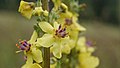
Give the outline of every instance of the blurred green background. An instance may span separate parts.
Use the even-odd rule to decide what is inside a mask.
[[[92,40],[96,41],[97,50],[95,51],[94,55],[99,57],[100,59],[100,64],[98,68],[120,68],[120,0],[80,0],[80,3],[86,3],[87,5],[87,7],[85,11],[80,12],[80,24],[87,28],[87,32],[85,32],[86,37]],[[20,0],[0,0],[0,68],[19,68],[25,63],[23,59],[23,55],[22,53],[16,54],[15,51],[18,50],[16,46],[15,45],[18,41],[20,39],[24,39],[29,40],[33,30],[33,24],[36,23],[35,19],[29,20],[28,20],[21,16],[21,14],[17,12]],[[31,1],[33,1],[32,0],[28,0]],[[34,1],[36,0],[33,0]]]

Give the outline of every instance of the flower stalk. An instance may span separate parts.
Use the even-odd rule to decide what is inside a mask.
[[[44,50],[42,51],[44,51],[44,55],[43,60],[44,60],[43,65],[44,68],[50,68],[50,47],[46,48],[44,46]],[[43,0],[41,1],[42,3],[43,10],[45,10],[49,11],[48,2],[48,0]]]

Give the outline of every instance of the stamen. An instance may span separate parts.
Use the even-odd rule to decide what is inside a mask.
[[[60,23],[58,30],[62,29],[61,28],[61,25]]]
[[[59,37],[63,38],[69,33],[66,33],[66,28],[62,28],[60,24],[57,31],[56,29],[56,31],[55,35]]]
[[[25,51],[29,51],[31,46],[32,45],[26,42],[28,41],[25,40],[23,41],[19,41],[19,44],[21,45],[16,44],[16,45],[20,50]]]
[[[19,48],[21,47],[17,44],[15,45]]]
[[[20,51],[16,51],[16,53],[22,52],[22,50],[18,50]]]

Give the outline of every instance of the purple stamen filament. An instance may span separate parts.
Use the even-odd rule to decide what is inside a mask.
[[[29,51],[31,46],[32,45],[26,42],[28,41],[25,40],[18,43],[21,45],[16,44],[17,47],[21,50],[25,51]]]
[[[63,38],[67,35],[66,30],[66,28],[62,28],[61,25],[60,25],[58,29],[58,31],[57,29],[55,35],[59,37]]]
[[[86,44],[89,48],[90,47],[92,46],[92,42],[91,41],[87,41]]]

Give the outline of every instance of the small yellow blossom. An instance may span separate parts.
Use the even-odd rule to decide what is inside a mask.
[[[69,11],[64,12],[66,13],[60,13],[60,17],[58,18],[57,22],[65,26],[66,26],[68,32],[71,39],[77,40],[79,32],[80,31],[86,31],[86,29],[77,22],[78,20],[77,15],[75,15]]]
[[[20,3],[19,10],[18,11],[24,16],[29,19],[31,18],[35,4],[32,2],[26,2],[22,0]]]
[[[86,52],[93,53],[95,50],[95,48],[91,46],[92,44],[91,42],[91,44],[87,42],[85,37],[80,37],[78,40],[76,48],[78,50],[81,52]]]
[[[35,7],[34,12],[33,10],[33,15],[37,15],[40,16],[43,11],[42,7]]]
[[[69,36],[67,36],[67,33],[65,28],[62,28],[62,26],[56,22],[54,22],[54,27],[52,26],[47,22],[40,22],[39,25],[41,29],[45,32],[46,32],[42,37],[37,39],[37,41],[41,46],[46,47],[51,47],[51,51],[55,57],[60,58],[62,57],[61,53],[64,52],[66,53],[71,51],[69,51],[69,45],[67,45],[67,43],[69,40]],[[66,48],[67,46],[68,49],[64,49],[64,46]]]
[[[85,31],[86,29],[82,26],[79,24],[78,25],[78,21],[77,23],[78,19],[77,16],[68,11],[65,13],[60,13],[60,17],[57,21],[61,24],[66,25],[66,26],[72,28],[70,29],[81,31]]]
[[[98,58],[91,55],[94,51],[95,49],[96,48],[92,47],[90,42],[87,42],[85,37],[80,37],[78,40],[76,48],[79,52],[80,51],[79,57],[80,67],[83,68],[96,68],[99,64],[99,59]]]
[[[80,68],[95,68],[99,65],[99,61],[98,57],[93,56],[92,57],[90,53],[80,53],[79,58],[80,64]]]
[[[27,66],[29,66],[29,63],[31,65],[35,65],[37,64],[33,64],[33,60],[37,63],[41,63],[43,60],[42,56],[42,52],[36,47],[36,42],[35,42],[38,36],[37,37],[37,33],[38,32],[34,31],[32,36],[30,40],[28,41],[25,40],[20,42],[20,45],[16,44],[18,48],[22,51],[24,51],[25,56],[27,57],[27,61],[26,61],[25,68],[30,68],[30,67],[26,67]]]
[[[78,24],[77,20],[78,20],[76,15],[73,15],[71,12],[67,11],[64,13],[60,13],[60,18],[58,18],[57,22],[61,24],[67,28],[67,30],[65,31],[67,31],[72,42],[69,42],[73,45],[70,45],[71,49],[75,47],[76,39],[77,41],[78,37],[79,31],[85,31],[86,29],[84,27],[79,24]]]

